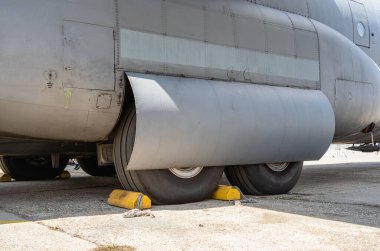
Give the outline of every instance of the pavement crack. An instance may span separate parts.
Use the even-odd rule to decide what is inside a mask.
[[[73,234],[66,231],[60,227],[56,226],[52,226],[48,224],[46,224],[40,221],[38,221],[34,222],[42,226],[47,228],[51,231],[54,231],[62,233],[67,235],[73,238],[81,239],[82,240],[93,244],[97,246],[100,246],[100,244],[94,241],[87,239],[81,235],[77,233]]]

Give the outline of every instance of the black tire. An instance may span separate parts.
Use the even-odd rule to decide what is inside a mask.
[[[68,164],[69,158],[64,157],[60,157],[59,168],[53,168],[50,156],[32,157],[26,157],[2,156],[0,159],[0,166],[3,171],[14,179],[18,181],[46,180],[53,179],[62,173]]]
[[[116,173],[115,168],[113,165],[107,166],[98,166],[98,164],[97,157],[77,157],[76,159],[78,163],[81,167],[83,171],[92,176],[114,176]]]
[[[255,195],[275,195],[288,193],[298,182],[303,166],[303,162],[297,162],[295,163],[290,163],[286,169],[281,171],[274,171],[265,164],[242,166],[233,166],[225,168],[225,173],[232,186],[238,186],[244,194]]]
[[[169,170],[155,170],[133,171],[127,171],[125,168],[127,165],[133,149],[136,126],[136,115],[135,108],[132,107],[121,122],[115,136],[114,143],[114,161],[117,174],[121,184],[127,190],[139,191],[149,196],[153,203],[158,205],[165,204],[180,204],[201,201],[209,198],[216,188],[222,176],[224,167],[204,167],[195,177],[189,178],[180,178],[175,175]]]

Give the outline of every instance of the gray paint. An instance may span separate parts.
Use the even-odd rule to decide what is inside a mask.
[[[64,54],[63,58],[64,64],[64,73],[63,86],[67,87],[113,91],[115,87],[110,83],[114,83],[114,49],[113,28],[96,25],[90,25],[85,23],[69,21],[64,21],[63,27],[64,29]]]
[[[378,83],[380,83],[380,77],[378,65],[353,43],[348,41],[348,39],[323,24],[315,22],[316,27],[320,38],[321,89],[330,100],[333,106],[336,118],[336,126],[335,137],[338,142],[344,140],[345,136],[358,133],[372,122],[379,124],[379,109],[376,101],[380,99],[380,91]],[[346,83],[357,82],[363,85],[358,84],[356,90],[351,93],[355,97],[358,91],[362,91],[369,92],[368,88],[371,88],[371,93],[372,97],[361,96],[354,105],[360,109],[351,110],[349,104],[345,106],[337,106],[335,101],[340,99],[344,95],[348,92],[335,83],[342,83],[338,80],[342,80]],[[351,113],[350,119],[341,117],[342,113]],[[372,106],[368,106],[368,99],[373,99]],[[360,137],[366,137],[362,133]],[[347,85],[348,89],[352,87]],[[358,112],[360,110],[365,112]]]
[[[68,1],[56,0],[1,0],[0,5],[0,113],[2,117],[0,123],[0,134],[21,137],[62,140],[97,141],[106,139],[116,124],[120,113],[123,89],[115,87],[115,79],[113,57],[114,49],[113,32],[109,33],[112,45],[106,44],[100,48],[101,44],[86,43],[87,49],[86,54],[79,54],[76,50],[69,58],[64,47],[66,43],[64,26],[65,20],[77,21],[82,23],[82,27],[109,27],[113,30],[116,22],[114,4],[108,0],[72,0]],[[112,102],[107,109],[97,109],[98,96],[104,94],[112,96]],[[68,62],[79,62],[79,65],[67,65],[77,72],[75,82],[65,74],[64,65]],[[99,54],[103,49],[112,54],[104,55],[108,59],[106,64],[99,65],[98,61],[91,60],[95,54]],[[55,72],[53,79],[48,78],[48,71]],[[104,39],[103,33],[93,39]],[[48,83],[53,84],[50,89]],[[85,68],[77,67],[81,65]]]
[[[136,102],[136,133],[134,146],[127,169],[131,170],[152,169],[162,169],[167,167],[204,166],[220,166],[225,165],[267,163],[286,161],[291,162],[318,159],[324,154],[329,147],[334,134],[335,124],[334,113],[328,100],[321,91],[238,83],[233,83],[141,74],[128,73]]]
[[[136,72],[153,72],[159,74],[179,75],[191,77],[255,83],[263,83],[279,86],[287,86],[317,89],[319,81],[318,40],[316,32],[310,21],[306,18],[290,16],[283,12],[255,5],[242,1],[236,1],[232,4],[228,1],[210,1],[204,6],[202,1],[163,1],[162,5],[152,4],[150,0],[139,0],[138,4],[134,1],[122,1],[120,8],[121,46],[121,64],[126,70]],[[148,21],[142,23],[136,22],[135,13],[141,13],[148,15],[155,13]],[[140,6],[133,9],[127,2]]]
[[[134,31],[126,29],[121,29],[121,58],[126,61],[124,65],[136,70],[143,71],[146,69],[146,64],[165,64],[169,71],[173,71],[172,74],[178,73],[182,70],[183,75],[187,71],[190,76],[195,74],[187,68],[209,69],[215,71],[222,71],[225,73],[224,80],[232,76],[228,74],[233,74],[237,78],[237,74],[241,74],[245,81],[251,82],[250,76],[254,77],[255,75],[270,76],[288,79],[306,80],[300,87],[316,88],[316,84],[319,80],[319,61],[312,55],[308,58],[296,57],[283,54],[267,53],[250,49],[232,47],[207,43],[199,41]],[[299,37],[304,37],[308,36],[307,32],[300,31]],[[280,51],[280,44],[277,44],[277,51]],[[304,83],[313,83],[308,86]],[[271,63],[272,67],[266,65]],[[318,44],[314,42],[314,47]],[[317,50],[317,47],[311,49]],[[301,45],[300,51],[303,49]]]
[[[125,88],[124,72],[145,73],[181,77],[183,81],[214,86],[213,81],[233,86],[252,85],[254,89],[269,86],[277,91],[287,87],[289,92],[315,92],[328,98],[335,115],[335,142],[367,142],[369,137],[359,132],[372,122],[380,124],[380,76],[379,72],[380,54],[380,32],[379,28],[380,4],[375,0],[354,1],[363,4],[365,11],[352,5],[358,5],[350,0],[322,1],[318,0],[258,0],[254,1],[234,0],[227,1],[179,0],[2,0],[0,4],[0,130],[0,136],[70,141],[87,141],[94,142],[112,139],[112,130],[116,126],[124,106],[131,100],[123,100]],[[367,17],[368,25],[364,38],[359,37],[356,29],[358,20],[364,22]],[[269,111],[266,119],[276,117],[282,107],[274,101],[278,108]],[[322,149],[325,143],[309,142],[311,149]],[[380,141],[380,131],[376,126],[375,137]],[[320,150],[309,153],[317,158]],[[231,137],[241,137],[231,132]],[[266,130],[262,135],[271,135]],[[71,44],[66,41],[80,41]],[[76,27],[68,27],[69,22]],[[278,155],[285,153],[279,149]],[[237,121],[246,119],[237,117]],[[290,135],[295,132],[285,132]]]
[[[350,6],[352,14],[353,21],[354,37],[354,43],[360,46],[363,46],[369,48],[370,46],[370,33],[368,19],[367,13],[364,5],[360,3],[352,1],[350,1]]]

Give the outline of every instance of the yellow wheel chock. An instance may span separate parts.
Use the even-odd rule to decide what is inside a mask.
[[[69,171],[64,171],[57,177],[60,179],[70,179],[71,177],[71,175]]]
[[[151,208],[151,201],[149,197],[141,193],[137,192],[132,192],[124,190],[114,190],[109,196],[108,200],[108,204],[112,206],[114,206],[129,209],[140,209],[142,210]]]
[[[0,182],[11,182],[12,180],[11,176],[7,174],[2,174],[4,175],[0,176]]]
[[[212,196],[212,199],[225,201],[229,201],[240,200],[241,198],[241,194],[239,190],[231,186],[229,186],[219,185],[217,189],[215,191]]]

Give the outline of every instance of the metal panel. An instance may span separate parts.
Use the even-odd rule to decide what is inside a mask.
[[[64,1],[58,0],[54,1],[60,1],[65,6],[63,11],[64,15],[64,20],[68,20],[99,25],[110,27],[113,27],[115,23],[115,4],[116,0],[68,0]]]
[[[264,22],[261,20],[243,17],[236,17],[236,25],[238,38],[238,47],[256,50],[265,52],[266,48],[266,34]]]
[[[325,24],[334,29],[345,36],[351,40],[353,39],[353,34],[352,19],[351,10],[349,4],[349,0],[333,0],[329,1],[323,0],[325,1],[319,0],[308,0],[309,12],[309,17],[320,22]]]
[[[71,88],[62,88],[64,76],[63,72],[64,34],[63,29],[65,17],[72,19],[98,23],[104,26],[113,26],[115,21],[114,1],[104,0],[72,0],[68,1],[54,0],[35,0],[31,1],[19,0],[2,0],[0,10],[0,70],[0,113],[2,117],[0,124],[0,134],[3,135],[54,140],[75,141],[89,141],[106,140],[117,122],[121,107],[120,101],[123,90],[122,86],[115,91],[95,91],[87,89]],[[114,88],[113,69],[113,35],[111,31],[111,49],[106,56],[111,58],[111,76],[110,89]],[[75,55],[78,60],[83,60],[83,54],[79,53]],[[102,74],[103,65],[97,65],[94,69],[101,68],[98,74]],[[98,98],[100,94],[108,96],[108,100]],[[101,49],[107,50],[109,44],[102,44]],[[91,56],[91,51],[85,56]],[[84,25],[89,28],[93,25]],[[92,41],[86,45],[92,45]]]
[[[255,1],[258,5],[259,4],[273,8],[290,12],[301,15],[306,16],[308,15],[308,9],[307,0],[257,0]]]
[[[235,17],[242,17],[251,19],[255,19],[258,21],[263,21],[262,11],[261,11],[259,6],[248,1],[234,1],[233,4],[230,4],[231,11],[234,13]]]
[[[120,3],[120,31],[121,66],[128,71],[181,76],[209,79],[246,82],[317,89],[319,78],[319,58],[315,57],[317,37],[296,35],[295,28],[315,32],[313,25],[307,18],[297,18],[281,11],[242,1],[198,1],[175,0],[162,1],[140,0],[125,0]],[[296,39],[301,39],[306,36],[305,46],[296,52],[295,42],[303,42]],[[130,8],[141,14],[143,18],[131,12]],[[304,49],[313,48],[309,54]]]
[[[370,32],[367,15],[364,4],[359,3],[354,1],[350,1],[350,5],[352,13],[354,32],[354,42],[358,45],[366,47],[370,47]]]
[[[119,1],[120,25],[124,27],[162,34],[164,33],[163,26],[162,6],[162,1],[154,0],[126,0],[122,1]]]
[[[290,13],[287,13],[288,17],[290,18],[295,29],[299,29],[307,31],[316,32],[313,23],[307,18],[306,17]]]
[[[373,0],[366,3],[366,9],[369,23],[370,31],[370,57],[378,64],[376,65],[380,65],[380,8],[377,6],[380,6],[380,1],[379,3],[377,0]]]
[[[346,125],[346,133],[350,134],[357,133],[364,129],[364,127],[375,121],[371,120],[375,109],[374,105],[378,103],[375,99],[375,85],[371,84],[342,80],[336,80],[336,87],[335,102],[334,109],[339,112],[336,113],[336,117],[338,121],[350,121],[349,125]]]
[[[114,90],[115,83],[114,74],[114,48],[113,29],[106,27],[69,21],[64,21],[64,87],[68,87],[88,89],[105,90]]]
[[[204,14],[203,9],[195,6],[176,3],[167,1],[166,4],[166,12],[167,34],[170,36],[178,36],[180,37],[204,41],[205,37],[204,22]],[[182,22],[178,22],[178,20],[182,20]],[[182,25],[185,23],[187,25]]]
[[[270,53],[287,55],[291,56],[295,56],[296,55],[295,50],[295,33],[293,28],[287,28],[276,25],[270,24],[266,24],[265,27],[267,35],[268,52]]]
[[[258,5],[257,7],[261,10],[264,20],[267,23],[278,25],[290,28],[293,28],[293,25],[291,21],[285,12],[270,8],[265,7]]]
[[[206,40],[211,43],[229,46],[235,46],[234,29],[233,24],[233,20],[231,16],[221,12],[209,11],[206,15],[206,20],[207,34]]]
[[[137,127],[134,147],[127,170],[159,169],[177,167],[212,166],[307,160],[318,159],[323,155],[331,143],[335,128],[333,111],[329,102],[322,92],[318,91],[266,86],[238,83],[233,83],[152,75],[128,73],[136,102],[137,116]]]
[[[341,142],[349,142],[352,138],[351,136],[360,134],[361,130],[373,122],[380,125],[380,86],[375,83],[380,83],[380,73],[378,65],[354,43],[336,31],[318,22],[313,21],[318,31],[318,36],[320,40],[321,89],[334,105],[334,109],[336,116],[336,127],[335,136]]]
[[[318,36],[316,32],[313,32],[296,29],[295,32],[295,41],[296,53],[297,57],[310,59],[317,60],[319,59],[319,45]]]
[[[31,104],[58,106],[61,105],[62,99],[57,99],[62,83],[62,53],[63,49],[62,22],[62,13],[56,11],[61,5],[55,1],[46,1],[42,0],[26,1],[2,0],[0,3],[0,72],[0,99],[11,100]],[[51,86],[47,92],[45,89],[48,82]],[[49,77],[49,72],[53,74]]]
[[[301,84],[300,86],[315,88],[315,82],[319,80],[319,63],[317,59],[312,60],[310,59],[297,58],[294,51],[292,56],[257,51],[213,44],[199,41],[139,32],[125,29],[121,30],[121,58],[127,62],[126,66],[130,69],[146,72],[147,65],[159,64],[165,62],[168,67],[175,65],[190,73],[189,67],[208,69],[211,78],[226,79],[228,74],[232,70],[238,74],[245,72],[251,73],[257,75],[268,75],[268,63],[271,62],[270,74],[276,77],[314,81],[314,85]],[[294,50],[294,38],[288,43],[293,46],[290,50]],[[278,47],[273,47],[273,52],[275,48],[280,49],[280,44],[274,43]],[[306,70],[301,72],[296,72],[301,67]],[[272,83],[280,85],[281,81]],[[191,75],[189,76],[199,77],[199,75]],[[273,39],[279,39],[279,37],[273,37]]]

